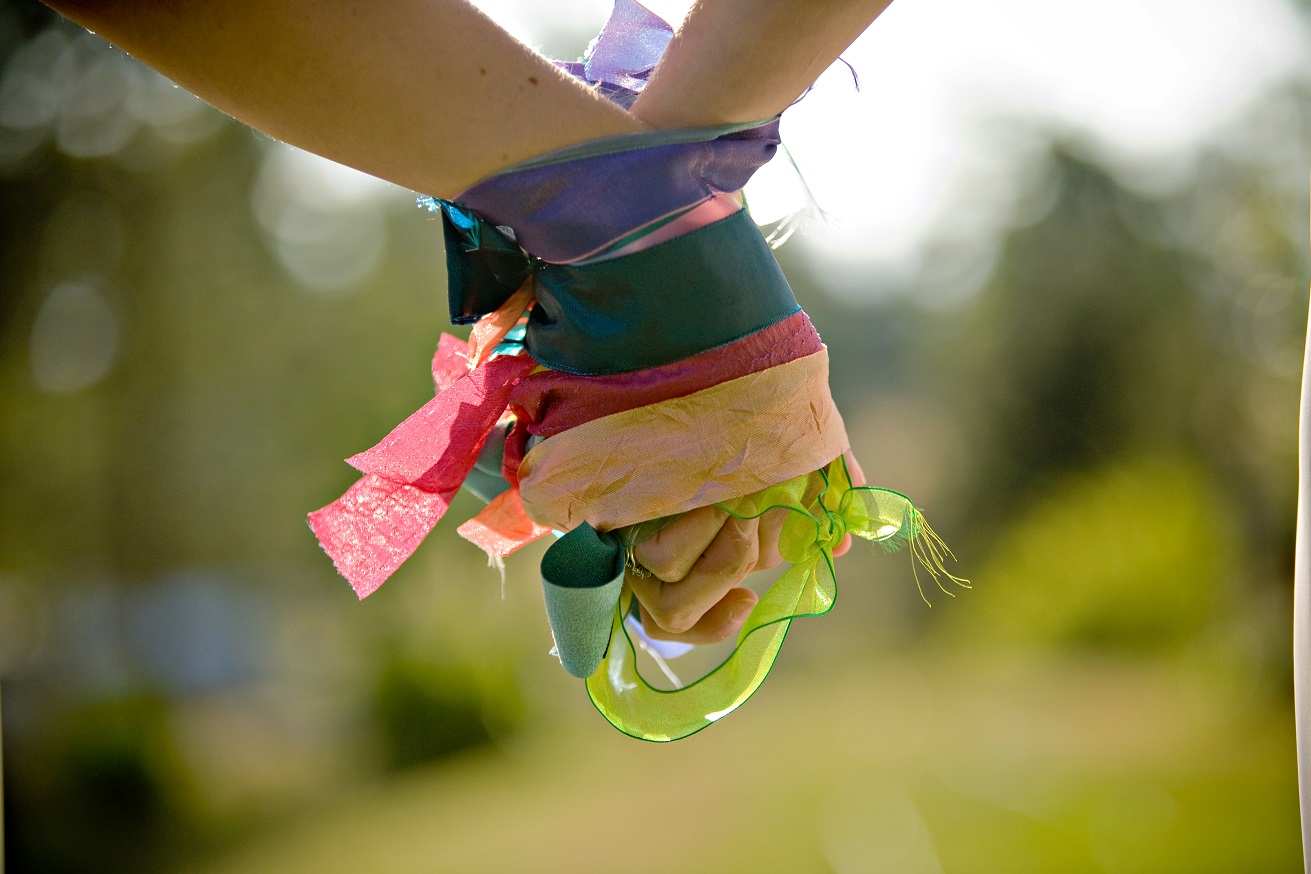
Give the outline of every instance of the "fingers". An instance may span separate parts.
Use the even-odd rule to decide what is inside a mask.
[[[848,474],[851,481],[852,485],[858,487],[867,485],[867,481],[862,469],[852,452],[848,450],[844,454]]]
[[[753,591],[743,588],[733,588],[686,632],[675,634],[664,631],[643,606],[641,616],[644,630],[649,637],[660,640],[672,640],[693,644],[711,644],[721,642],[737,635],[757,602],[759,597]]]
[[[778,544],[783,525],[787,518],[789,511],[785,509],[779,508],[769,511],[760,518],[759,529],[759,555],[754,570],[765,570],[773,568],[782,563]]]
[[[694,561],[686,575],[680,579],[666,581],[658,575],[644,578],[629,574],[628,581],[635,595],[659,628],[674,634],[681,634],[690,630],[738,584],[755,566],[759,556],[758,545],[759,520],[728,518],[709,543]]]
[[[838,557],[847,553],[850,549],[853,542],[851,534],[846,534],[837,546],[834,548],[833,553],[834,557]]]
[[[751,571],[770,569],[783,563],[777,544],[789,511],[775,508],[757,519],[736,519],[713,505],[690,511],[635,547],[633,556],[640,565],[651,571],[651,576],[628,575],[628,582],[640,604],[644,628],[652,638],[693,643],[715,643],[737,634],[759,597],[737,585]],[[865,485],[865,477],[853,455],[845,454],[852,485]],[[818,475],[803,501],[814,501],[824,482]],[[848,534],[834,550],[834,556],[844,555],[851,548],[852,540]]]
[[[690,573],[694,564],[716,538],[728,517],[726,512],[713,505],[689,511],[634,548],[634,558],[661,580],[680,581]]]

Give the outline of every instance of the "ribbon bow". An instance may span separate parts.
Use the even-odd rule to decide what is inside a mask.
[[[663,742],[680,739],[703,729],[738,708],[764,683],[794,618],[824,615],[837,600],[833,550],[848,533],[893,550],[909,544],[914,564],[924,567],[941,590],[951,595],[942,578],[968,588],[969,582],[946,571],[943,558],[952,554],[907,497],[892,490],[853,486],[843,457],[822,470],[716,505],[738,519],[752,519],[779,508],[790,512],[779,537],[780,555],[792,565],[759,600],[740,632],[734,651],[721,665],[689,686],[670,691],[652,688],[637,670],[635,649],[623,619],[629,605],[621,603],[614,610],[608,649],[598,668],[586,681],[589,696],[600,713],[619,730],[638,739]]]
[[[468,209],[450,201],[429,198],[424,201],[441,212],[447,265],[449,314],[453,324],[469,324],[499,309],[531,276],[543,261],[521,249],[509,229],[496,226]]]

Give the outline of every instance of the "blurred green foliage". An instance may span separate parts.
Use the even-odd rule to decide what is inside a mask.
[[[11,809],[8,834],[20,851],[10,857],[21,871],[25,866],[49,872],[72,872],[96,869],[109,872],[149,870],[157,865],[160,855],[187,842],[193,798],[188,771],[169,724],[169,705],[156,694],[141,693],[80,704],[49,723],[49,733],[23,747],[24,755],[7,764],[8,783],[17,802]],[[70,827],[77,827],[77,840],[70,840]]]
[[[469,679],[422,661],[391,660],[385,664],[378,678],[374,698],[373,711],[382,731],[388,763],[394,767],[403,767],[428,761],[489,741],[489,735],[481,722],[478,696]]]
[[[1006,529],[976,574],[989,591],[968,620],[981,633],[989,633],[1001,644],[1094,646],[1111,650],[1177,647],[1232,605],[1236,525],[1233,513],[1198,470],[1174,462],[1143,459],[1071,476],[1054,484],[1049,493],[1029,502]]]
[[[479,671],[469,666],[457,666],[432,658],[394,656],[383,659],[373,694],[371,712],[381,734],[386,764],[396,769],[432,761],[513,733],[522,717],[522,703],[505,659],[490,653]]]

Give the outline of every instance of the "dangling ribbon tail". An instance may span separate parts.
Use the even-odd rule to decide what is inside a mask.
[[[310,526],[324,549],[361,599],[375,591],[412,553],[443,516],[476,461],[479,450],[505,410],[513,387],[537,365],[529,356],[521,354],[497,356],[458,378],[447,388],[402,423],[373,448],[347,460],[365,475],[338,500],[309,515]],[[460,355],[463,344],[444,339],[438,354]],[[454,364],[448,360],[434,366],[434,373],[449,373]]]

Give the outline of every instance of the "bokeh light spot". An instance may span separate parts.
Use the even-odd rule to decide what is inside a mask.
[[[109,371],[118,351],[118,326],[113,310],[103,294],[90,284],[78,281],[60,284],[46,297],[34,321],[31,332],[30,355],[33,378],[39,387],[47,391],[61,393],[75,392],[96,383]]]
[[[399,190],[392,185],[297,149],[279,144],[271,147],[265,156],[252,192],[252,210],[281,267],[306,290],[325,296],[339,296],[351,293],[377,268],[385,249],[387,236],[381,205],[383,198]]]

